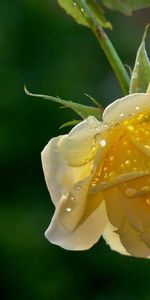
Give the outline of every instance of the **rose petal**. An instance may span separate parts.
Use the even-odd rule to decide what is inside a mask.
[[[58,142],[61,140],[62,136],[60,136],[50,140],[50,141],[47,145],[42,152],[41,156],[42,158],[42,164],[46,183],[52,199],[53,203],[56,205],[59,201],[62,196],[67,194],[71,189],[75,183],[81,180],[90,174],[90,163],[86,164],[85,166],[79,167],[70,167],[67,162],[62,156],[61,152],[58,147]]]
[[[146,240],[147,237],[143,236],[142,240],[142,233],[145,233],[145,230],[143,228],[145,220],[144,221],[145,203],[139,202],[138,199],[130,199],[127,197],[125,197],[121,190],[121,186],[117,186],[105,191],[104,192],[108,217],[111,223],[114,226],[118,228],[117,232],[119,235],[121,241],[126,249],[130,254],[135,256],[146,257],[150,255],[150,250],[147,245]],[[135,242],[135,247],[133,246]],[[148,216],[148,211],[147,214]],[[147,220],[148,222],[148,217]]]
[[[66,228],[63,225],[60,221],[59,214],[57,210],[54,215],[54,216],[50,225],[46,231],[45,234],[46,238],[52,243],[56,244],[66,249],[71,250],[84,250],[88,249],[94,245],[99,239],[108,221],[105,208],[105,202],[103,201],[93,213],[89,215],[87,219],[79,226],[73,231],[70,231]]]
[[[117,232],[119,233],[121,242],[127,251],[132,255],[136,257],[150,258],[150,248],[148,248],[146,244],[141,240],[139,233],[135,230],[126,222],[122,225],[122,227]]]
[[[110,104],[104,111],[103,115],[103,119],[104,123],[109,124],[113,123],[114,124],[115,124],[122,121],[126,119],[130,116],[147,110],[150,109],[150,94],[140,93],[136,93],[138,94],[132,94],[125,97],[117,100]]]
[[[115,251],[119,252],[121,254],[126,255],[130,255],[126,250],[122,244],[120,240],[119,235],[115,232],[117,229],[117,228],[113,226],[110,222],[108,222],[106,228],[105,228],[103,233],[102,235],[105,240],[108,245],[109,243],[110,248]]]
[[[87,118],[87,119],[80,123],[72,129],[68,135],[63,136],[60,140],[58,144],[58,146],[64,158],[68,163],[71,166],[80,166],[85,164],[93,159],[94,159],[96,153],[98,148],[98,146],[94,138],[96,134],[97,135],[100,135],[104,130],[105,132],[106,128],[103,123],[100,122],[95,118],[91,116]]]

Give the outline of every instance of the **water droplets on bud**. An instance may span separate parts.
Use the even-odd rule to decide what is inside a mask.
[[[81,12],[84,12],[84,10],[85,9],[81,8]]]

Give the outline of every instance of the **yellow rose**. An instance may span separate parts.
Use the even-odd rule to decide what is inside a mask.
[[[97,242],[102,235],[112,249],[122,254],[140,257],[150,257],[150,95],[145,93],[133,94],[117,100],[107,107],[103,114],[103,122],[99,122],[98,120],[91,116],[72,129],[68,135],[63,135],[52,139],[44,149],[42,153],[42,162],[46,183],[55,207],[55,213],[49,226],[45,234],[47,239],[51,242],[69,250],[82,250],[87,249]]]

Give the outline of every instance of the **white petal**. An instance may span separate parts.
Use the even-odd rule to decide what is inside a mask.
[[[126,250],[122,244],[120,240],[119,235],[115,232],[117,229],[117,228],[113,226],[109,221],[102,235],[105,240],[108,245],[109,243],[110,248],[115,251],[119,252],[121,254],[126,255],[130,255]]]
[[[117,100],[110,104],[104,111],[103,115],[103,119],[104,123],[109,124],[114,124],[126,119],[127,118],[130,116],[144,111],[150,109],[150,94],[140,93],[136,93],[138,94],[132,94],[125,97]]]
[[[87,119],[80,123],[72,129],[68,135],[63,136],[60,140],[58,144],[58,146],[64,158],[68,163],[71,166],[80,166],[85,164],[93,159],[97,151],[98,147],[97,143],[95,141],[95,136],[106,130],[106,128],[103,123],[100,122],[95,118],[91,116],[87,118]]]
[[[60,136],[50,140],[50,141],[47,145],[42,152],[41,156],[42,158],[42,164],[46,183],[52,199],[53,203],[56,205],[59,201],[62,196],[67,194],[70,191],[74,184],[89,175],[90,171],[90,163],[86,164],[85,166],[77,167],[70,167],[67,162],[62,156],[61,152],[58,148],[58,142],[61,140],[62,136]]]
[[[46,237],[51,243],[56,244],[66,249],[71,250],[84,250],[88,249],[94,245],[99,239],[106,225],[108,220],[107,218],[105,206],[105,202],[103,201],[99,206],[80,226],[76,227],[74,231],[70,231],[66,228],[63,225],[60,221],[60,219],[58,215],[58,212],[55,213],[51,223],[47,230],[46,229],[45,235]]]

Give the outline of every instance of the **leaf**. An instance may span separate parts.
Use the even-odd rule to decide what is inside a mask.
[[[71,120],[73,121],[69,121],[62,125],[61,125],[59,129],[61,129],[69,126],[73,126],[78,124],[82,121],[80,120]]]
[[[148,25],[145,29],[141,44],[138,50],[135,62],[135,65],[132,73],[130,85],[130,93],[135,93],[146,92],[148,86],[150,82],[150,61],[149,61],[145,47],[145,41],[147,33]]]
[[[85,92],[85,96],[87,96],[95,105],[97,107],[102,111],[103,111],[103,107],[101,105],[95,98],[90,95],[86,93]]]
[[[82,13],[78,8],[75,1],[73,3],[73,0],[57,0],[60,6],[70,15],[76,20],[76,22],[80,24],[88,27],[88,24],[86,20],[82,14]]]
[[[102,0],[103,4],[108,8],[113,10],[117,10],[127,15],[131,15],[134,10],[145,8],[150,6],[150,0]]]
[[[88,0],[58,0],[59,5],[70,15],[80,24],[85,26],[89,27],[88,22],[87,13],[85,12],[90,11],[90,15],[91,13],[93,18],[94,17],[97,24],[105,28],[112,28],[112,25],[106,20],[103,9],[94,1]]]
[[[81,104],[70,101],[63,100],[58,97],[54,97],[46,95],[36,94],[30,93],[27,89],[25,85],[24,89],[26,94],[30,96],[41,98],[52,101],[53,102],[57,103],[64,107],[69,108],[76,112],[82,119],[86,119],[89,115],[93,116],[99,120],[101,120],[102,112],[100,109],[90,106],[88,106]]]

